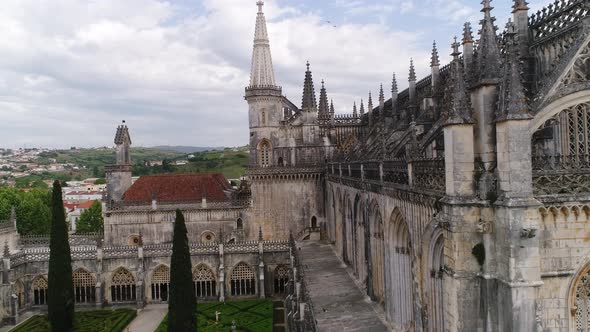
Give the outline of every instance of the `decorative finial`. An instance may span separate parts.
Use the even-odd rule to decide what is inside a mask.
[[[499,99],[499,103],[500,109],[496,121],[510,120],[515,119],[528,119],[532,118],[522,82],[520,63],[518,51],[517,33],[515,24],[510,20],[506,26],[507,47],[505,65],[504,79],[502,83]]]
[[[514,1],[513,12],[514,12],[522,10],[529,10],[528,4],[526,0],[516,0]]]
[[[310,64],[308,60],[306,63],[307,71],[311,70],[310,69]]]
[[[361,99],[360,110],[360,115],[363,116],[365,112],[364,104],[363,99]]]
[[[125,124],[127,122],[124,120],[122,120],[122,123]]]
[[[263,12],[262,7],[264,6],[264,2],[263,1],[259,1],[256,3],[258,7],[258,11],[261,13]]]
[[[459,50],[459,47],[460,45],[456,36],[454,37],[454,41],[452,44],[452,48],[453,52],[450,54],[452,55],[454,60],[458,60],[461,53]]]
[[[431,58],[431,67],[436,67],[440,66],[440,61],[436,43],[436,41],[434,41],[433,44],[433,46]]]
[[[357,115],[357,111],[356,100],[353,104],[353,116],[356,117],[357,117],[358,113]]]
[[[413,58],[411,58],[410,61],[409,81],[416,81],[416,74],[413,61]]]
[[[380,87],[379,98],[379,108],[381,112],[381,113],[383,113],[384,107],[385,98],[384,95],[383,85],[381,83]]]
[[[397,81],[395,73],[393,73],[392,86],[392,95],[396,96],[398,92],[398,88]]]
[[[369,94],[368,101],[369,110],[370,112],[373,108],[372,94],[369,90]]]
[[[491,0],[484,0],[482,1],[483,7],[481,11],[485,13],[486,12],[490,13],[489,12],[494,8],[492,7],[491,6]]]
[[[472,43],[473,43],[473,36],[471,24],[470,22],[466,22],[464,25],[463,36],[463,44]]]
[[[335,114],[335,110],[334,106],[333,99],[331,99],[330,108],[330,114],[333,116]]]

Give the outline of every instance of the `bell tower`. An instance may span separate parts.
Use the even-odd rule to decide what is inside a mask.
[[[263,8],[264,1],[257,1],[258,10],[256,22],[250,81],[250,85],[245,90],[245,98],[249,106],[250,152],[250,167],[268,167],[278,164],[272,150],[278,145],[278,135],[280,123],[283,118],[283,105],[282,88],[276,85],[269,40]]]

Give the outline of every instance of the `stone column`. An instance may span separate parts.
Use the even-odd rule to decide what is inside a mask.
[[[259,264],[259,298],[265,298],[265,266],[263,261],[261,260]]]
[[[18,303],[18,296],[15,294],[11,294],[10,299],[10,315],[9,320],[11,325],[15,325],[18,321],[18,310],[19,312]]]
[[[221,302],[225,302],[225,291],[226,283],[225,285],[224,258],[224,247],[223,243],[219,243],[219,258],[220,262],[218,274],[219,278],[219,301]]]
[[[102,260],[103,256],[103,250],[99,243],[97,247],[97,276],[96,274],[97,280],[95,292],[96,306],[99,308],[106,299],[106,293],[103,287],[104,283],[103,268]]]
[[[474,185],[473,181],[474,167],[473,124],[469,123],[455,124],[444,127],[445,155],[445,168],[446,190],[446,195],[452,197],[472,197],[474,194]]]
[[[509,119],[496,123],[497,139],[498,169],[500,196],[495,205],[496,224],[495,233],[498,287],[498,293],[504,297],[504,305],[498,307],[498,317],[500,329],[518,331],[535,331],[536,327],[535,319],[536,315],[536,289],[542,285],[540,273],[540,242],[537,236],[539,216],[538,209],[540,204],[533,196],[531,149],[531,137],[528,130],[530,118]]]
[[[137,308],[143,308],[145,304],[144,275],[143,246],[140,238],[140,244],[138,247],[138,264],[137,279],[136,292]]]
[[[478,308],[480,295],[477,275],[480,271],[480,267],[471,252],[474,246],[481,241],[481,236],[474,232],[479,218],[479,210],[474,194],[474,146],[473,123],[466,121],[447,124],[444,128],[446,196],[441,200],[442,210],[436,215],[435,224],[445,230],[444,269],[444,286],[445,294],[444,299],[445,321],[446,327],[451,331],[470,331],[477,330],[479,314]]]

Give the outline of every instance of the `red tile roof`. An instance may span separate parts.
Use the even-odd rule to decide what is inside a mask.
[[[224,201],[228,198],[224,192],[232,189],[228,181],[223,174],[217,173],[212,174],[172,174],[166,175],[144,176],[140,177],[125,193],[123,200],[130,203],[150,203],[154,197],[157,201],[188,202],[201,202],[202,198],[206,198],[209,201]]]

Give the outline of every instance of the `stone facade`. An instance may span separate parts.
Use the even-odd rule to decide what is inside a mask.
[[[587,63],[590,46],[589,0],[558,0],[537,14],[530,14],[525,0],[514,0],[513,19],[499,36],[496,29],[490,0],[484,0],[479,38],[476,42],[470,25],[465,23],[462,39],[451,44],[452,63],[441,67],[436,43],[432,49],[431,75],[418,81],[413,62],[409,63],[408,90],[398,91],[395,74],[387,101],[382,86],[375,100],[369,95],[367,109],[362,101],[350,114],[336,115],[323,81],[317,102],[310,64],[305,73],[301,108],[285,98],[275,79],[262,1],[258,5],[250,85],[244,90],[249,109],[250,163],[245,184],[239,190],[227,189],[215,200],[209,190],[200,190],[188,201],[165,201],[155,189],[151,201],[140,204],[129,202],[130,180],[129,132],[124,125],[116,131],[117,164],[108,168],[108,198],[105,204],[105,234],[94,240],[72,237],[74,268],[80,283],[90,286],[91,304],[122,302],[144,303],[164,301],[174,209],[181,208],[187,216],[196,286],[209,298],[273,296],[287,269],[291,280],[287,302],[289,324],[313,329],[312,311],[305,288],[305,278],[287,241],[290,234],[297,240],[321,238],[332,243],[336,252],[351,269],[371,300],[379,304],[392,331],[590,331],[590,74]],[[12,237],[19,241],[5,247],[1,292],[14,294],[21,308],[42,303],[48,253],[42,240]],[[4,311],[10,315],[11,302],[3,297]]]

